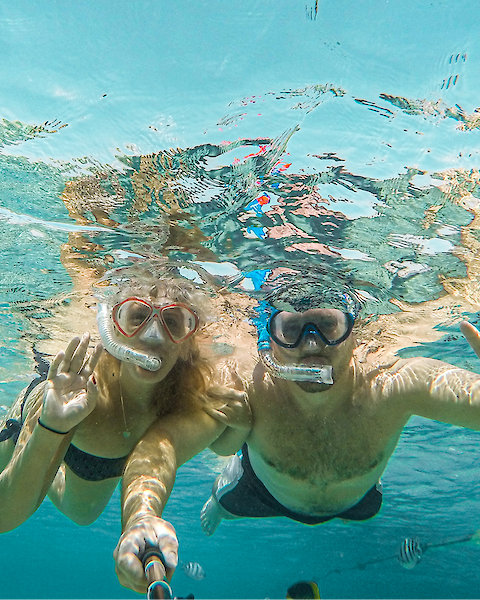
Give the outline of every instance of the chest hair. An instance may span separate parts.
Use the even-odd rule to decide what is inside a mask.
[[[320,482],[329,482],[342,481],[365,475],[381,463],[385,455],[382,435],[375,423],[368,418],[368,412],[360,407],[349,407],[345,412],[327,416],[321,415],[303,414],[284,406],[275,419],[263,427],[262,456],[266,463],[279,472],[298,480],[316,485]]]

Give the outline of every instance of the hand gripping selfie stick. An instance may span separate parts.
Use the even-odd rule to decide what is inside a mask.
[[[147,546],[142,561],[146,578],[148,583],[147,599],[173,599],[173,594],[172,589],[165,579],[166,573],[164,558],[162,553],[157,547]]]

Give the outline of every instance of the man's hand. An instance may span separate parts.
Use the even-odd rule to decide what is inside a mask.
[[[158,547],[164,556],[167,578],[170,582],[178,562],[178,542],[174,528],[170,523],[158,517],[145,517],[128,528],[122,535],[113,554],[115,561],[115,568],[120,584],[139,593],[145,594],[147,590],[147,584],[142,563],[142,559],[146,546]]]
[[[58,354],[51,364],[48,374],[48,385],[46,386],[41,415],[41,422],[46,426],[60,432],[67,432],[78,424],[91,413],[95,406],[98,394],[97,387],[93,376],[93,372],[103,349],[101,345],[97,345],[89,359],[85,360],[90,338],[89,334],[85,333],[81,340],[77,337],[73,338],[65,351]]]
[[[242,430],[250,430],[252,423],[252,415],[246,393],[231,388],[223,387],[212,387],[207,392],[207,400],[204,406],[206,412],[219,421],[232,428]]]
[[[466,321],[462,321],[460,324],[460,330],[465,337],[478,358],[480,358],[480,333],[478,329],[470,323]]]

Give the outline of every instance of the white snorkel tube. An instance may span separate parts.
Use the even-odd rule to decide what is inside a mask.
[[[258,353],[263,364],[272,375],[279,378],[288,380],[297,381],[330,384],[334,383],[332,375],[333,369],[330,365],[317,366],[305,365],[301,364],[295,365],[287,365],[279,363],[275,358],[271,350],[269,336],[265,329],[259,336],[258,345]]]
[[[161,365],[161,361],[158,357],[134,350],[127,345],[118,342],[115,338],[115,328],[112,317],[112,311],[110,306],[106,303],[99,302],[97,308],[97,323],[100,336],[106,351],[120,361],[130,362],[144,369],[151,371],[156,371],[160,369]]]

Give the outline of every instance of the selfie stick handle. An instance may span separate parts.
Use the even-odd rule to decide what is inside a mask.
[[[163,554],[158,548],[150,547],[144,553],[142,561],[146,578],[148,583],[147,599],[169,599],[173,598],[173,594],[169,584],[165,581],[166,573]]]

